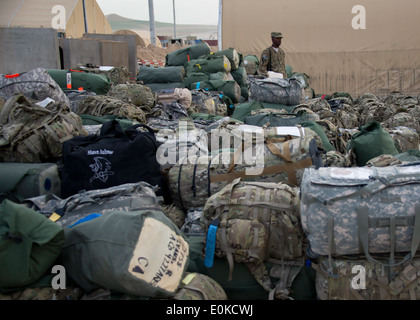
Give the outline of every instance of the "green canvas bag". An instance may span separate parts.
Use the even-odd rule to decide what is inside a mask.
[[[65,243],[60,258],[69,276],[86,292],[91,292],[102,287],[119,292],[143,297],[156,298],[166,298],[174,296],[187,269],[189,256],[189,247],[185,237],[175,224],[168,218],[162,209],[142,208],[134,211],[115,211],[65,229]]]
[[[55,80],[62,90],[83,88],[83,90],[87,90],[95,92],[97,94],[106,94],[112,86],[111,82],[107,76],[103,74],[99,74],[91,73],[69,69],[70,70],[47,69],[48,74]]]
[[[165,67],[170,66],[184,66],[186,62],[197,58],[203,55],[208,55],[211,51],[210,46],[205,42],[201,42],[201,43],[184,48],[168,53],[165,57]]]
[[[380,123],[376,121],[373,121],[360,127],[358,132],[352,135],[349,144],[349,148],[353,151],[356,156],[356,160],[357,166],[364,166],[371,159],[383,154],[395,155],[399,153],[390,134],[384,129],[382,127]]]
[[[41,278],[48,271],[59,256],[64,242],[64,232],[62,228],[36,211],[6,199],[0,205],[0,291],[5,291],[30,285]]]

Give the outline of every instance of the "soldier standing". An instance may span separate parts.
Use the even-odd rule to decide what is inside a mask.
[[[277,73],[281,73],[285,79],[287,76],[285,68],[285,53],[280,47],[282,39],[283,38],[282,33],[278,32],[272,32],[271,35],[272,42],[272,46],[264,50],[261,55],[260,63],[258,71],[260,75],[268,76],[268,71],[272,71]]]

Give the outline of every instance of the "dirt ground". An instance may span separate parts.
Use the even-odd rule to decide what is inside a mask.
[[[165,60],[166,55],[171,52],[175,51],[184,47],[188,47],[186,45],[182,46],[179,44],[173,44],[166,47],[168,48],[163,47],[159,47],[154,45],[150,45],[146,47],[137,46],[137,57],[138,59],[147,60]],[[209,48],[211,48],[212,52],[214,52],[218,51],[218,47],[217,46],[213,46]]]

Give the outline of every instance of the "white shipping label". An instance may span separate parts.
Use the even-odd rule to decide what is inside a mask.
[[[289,135],[299,137],[301,137],[301,132],[304,137],[304,131],[303,129],[299,130],[299,128],[294,126],[279,126],[281,127],[276,127],[276,131],[277,135]]]
[[[188,243],[179,235],[165,224],[153,218],[146,218],[132,257],[130,262],[128,271],[135,277],[144,280],[153,286],[158,287],[169,292],[175,292],[181,280],[185,266],[188,260],[189,248]]]
[[[362,180],[369,180],[371,175],[373,174],[373,170],[366,168],[348,168],[338,167],[336,168],[329,168],[331,169],[330,174],[331,178],[340,179]]]

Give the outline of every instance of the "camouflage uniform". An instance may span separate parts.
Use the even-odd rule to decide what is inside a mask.
[[[279,73],[282,73],[285,79],[287,74],[285,68],[285,54],[283,50],[279,47],[278,52],[271,46],[262,52],[258,71],[262,75],[268,75],[267,71],[271,71]],[[274,35],[277,37],[282,37],[281,33],[272,33],[272,37]],[[268,67],[271,59],[271,68]]]

